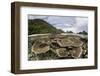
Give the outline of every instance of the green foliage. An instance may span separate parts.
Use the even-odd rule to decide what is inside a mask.
[[[89,34],[85,31],[81,31],[83,32],[79,32],[78,34],[83,34],[85,35]]]
[[[67,31],[67,33],[74,33],[71,31]]]
[[[60,33],[64,31],[60,30],[59,30],[52,26],[52,25],[41,19],[36,19],[32,20],[28,20],[28,33],[29,35],[34,34],[38,34],[51,33]]]

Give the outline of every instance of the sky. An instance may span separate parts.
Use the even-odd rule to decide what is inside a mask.
[[[47,15],[49,16],[35,15],[28,15],[28,19],[42,19],[54,26],[55,28],[63,30],[64,32],[69,31],[74,31],[72,32],[76,33],[84,31],[88,32],[88,17],[72,16],[55,16],[51,15],[53,16]]]

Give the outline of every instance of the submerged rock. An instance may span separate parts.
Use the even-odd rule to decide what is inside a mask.
[[[68,47],[73,46],[74,47],[78,47],[82,46],[83,43],[78,39],[73,37],[66,37],[68,38],[61,39],[56,42],[62,47]]]
[[[57,55],[59,57],[67,57],[65,58],[69,57],[69,55],[74,58],[80,58],[83,52],[83,48],[82,50],[83,46],[82,47],[83,43],[82,41],[81,41],[79,36],[63,35],[60,34],[58,35],[53,36],[51,35],[41,37],[43,36],[39,37],[41,38],[35,39],[35,40],[32,46],[31,51],[35,53],[35,54],[39,54],[44,53],[44,54],[49,51],[51,51]]]
[[[37,40],[39,41],[35,41],[31,49],[33,53],[34,52],[36,54],[47,53],[45,52],[49,51],[50,47],[47,42],[46,44],[45,41],[41,41]]]
[[[71,51],[70,49],[70,53],[73,58],[80,58],[83,50],[82,49],[81,47],[75,47],[74,49],[73,47]]]
[[[66,48],[58,48],[60,49],[56,49],[56,52],[59,57],[67,57],[69,53],[69,52],[66,51]]]

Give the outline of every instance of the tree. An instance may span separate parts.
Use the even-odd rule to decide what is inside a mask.
[[[85,31],[81,31],[83,32],[79,32],[78,34],[83,34],[85,35],[89,34]]]
[[[71,31],[67,31],[67,33],[74,33]]]

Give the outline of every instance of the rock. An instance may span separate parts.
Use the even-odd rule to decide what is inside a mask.
[[[80,58],[83,50],[82,49],[81,47],[75,47],[74,49],[73,47],[71,51],[70,49],[70,52],[73,58]]]
[[[41,40],[39,41],[35,41],[35,43],[33,45],[31,49],[33,53],[34,52],[36,54],[47,53],[45,52],[49,51],[50,47],[47,42],[46,44],[45,41],[40,42],[42,41]]]
[[[57,52],[58,57],[67,57],[69,53],[67,52],[66,48],[58,48],[60,49],[56,49],[56,54]]]
[[[70,47],[71,46],[78,47],[82,46],[83,43],[78,39],[73,37],[68,37],[63,39],[57,40],[57,43],[62,47]]]

